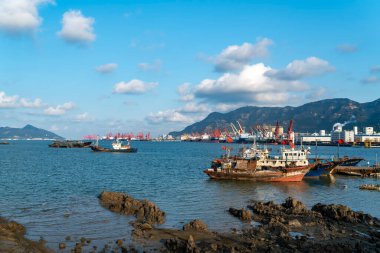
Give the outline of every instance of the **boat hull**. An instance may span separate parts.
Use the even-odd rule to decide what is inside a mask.
[[[327,162],[323,163],[319,163],[314,165],[305,176],[306,178],[315,177],[326,176],[332,172],[334,168],[338,166],[338,163],[332,162]]]
[[[302,181],[306,173],[310,170],[311,166],[292,168],[288,168],[280,170],[272,169],[274,170],[250,170],[228,169],[212,169],[214,168],[204,170],[204,173],[208,175],[211,179],[228,180],[242,180],[262,182],[297,182]]]
[[[135,153],[137,152],[137,148],[121,149],[113,149],[105,148],[97,146],[91,146],[92,151],[97,152],[104,152],[121,153]]]
[[[343,158],[340,160],[340,164],[338,165],[343,166],[357,166],[358,163],[364,160],[363,158],[358,158],[354,157],[352,158]]]

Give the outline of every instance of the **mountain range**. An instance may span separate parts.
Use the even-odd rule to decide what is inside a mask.
[[[64,139],[64,138],[49,131],[43,129],[37,128],[31,125],[26,125],[26,126],[22,128],[0,127],[0,139]]]
[[[358,126],[359,130],[366,126],[371,126],[378,130],[380,129],[380,99],[371,102],[361,103],[345,98],[337,98],[333,99],[327,99],[309,103],[296,107],[291,106],[279,107],[264,107],[250,106],[242,107],[227,113],[212,112],[203,120],[188,126],[181,131],[169,133],[175,137],[185,133],[189,134],[198,132],[199,133],[208,132],[214,129],[219,129],[223,131],[226,128],[231,130],[230,125],[232,123],[236,124],[237,120],[248,131],[256,125],[260,124],[275,125],[277,121],[286,129],[291,119],[294,121],[294,130],[297,132],[316,132],[323,129],[330,132],[335,123],[340,123],[344,125],[344,129],[351,130],[353,126]]]

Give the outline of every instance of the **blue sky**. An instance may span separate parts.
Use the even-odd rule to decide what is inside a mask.
[[[154,135],[180,130],[185,126],[202,119],[213,111],[225,112],[246,105],[269,106],[298,105],[326,98],[346,97],[359,102],[368,102],[379,98],[380,90],[380,2],[376,1],[124,1],[64,0],[0,0],[0,126],[21,127],[28,123],[52,131],[68,138],[79,138],[86,134],[104,134],[108,132],[128,132],[149,131]]]

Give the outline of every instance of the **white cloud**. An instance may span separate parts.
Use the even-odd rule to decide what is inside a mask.
[[[134,79],[128,82],[120,82],[114,85],[114,93],[127,94],[143,94],[159,85],[158,84],[157,82],[146,82],[136,79]]]
[[[194,100],[194,94],[190,93],[191,94],[187,94],[180,97],[180,101],[185,102],[189,102]]]
[[[81,11],[77,10],[71,10],[64,13],[61,23],[62,23],[62,29],[57,34],[66,41],[72,43],[81,43],[79,44],[88,43],[94,41],[96,37],[93,30],[93,26],[95,19],[90,17],[86,17],[82,15]]]
[[[191,86],[190,83],[184,83],[177,88],[177,92],[180,96],[180,101],[184,102],[188,102],[194,100],[194,95],[191,90]]]
[[[18,96],[8,96],[4,93],[6,92],[0,92],[0,108],[11,108],[18,107]]]
[[[327,92],[326,88],[322,87],[319,87],[319,88],[311,90],[309,94],[305,97],[308,99],[315,100],[313,101],[323,99],[326,95]]]
[[[341,44],[336,47],[336,50],[342,53],[352,53],[357,51],[358,49],[356,45],[352,44],[347,44],[347,43],[345,44]]]
[[[215,109],[220,112],[226,112],[234,110],[243,106],[244,106],[244,104],[238,103],[229,104],[225,103],[218,103],[217,105],[216,103]]]
[[[20,104],[22,107],[29,108],[40,108],[42,105],[42,100],[38,98],[32,101],[27,100],[29,99],[21,98],[20,100]]]
[[[149,71],[158,72],[160,71],[162,66],[162,62],[159,60],[155,60],[154,62],[150,63],[142,63],[138,64],[138,68],[143,71]]]
[[[366,78],[361,80],[361,83],[365,84],[369,84],[376,83],[380,82],[380,78],[376,76],[370,76]]]
[[[190,85],[192,84],[188,83],[184,83],[177,88],[177,93],[182,96],[183,95],[184,95],[188,94],[190,90]]]
[[[149,116],[146,117],[146,120],[150,123],[154,123],[154,124],[171,122],[182,123],[190,123],[192,122],[191,118],[187,117],[179,112],[175,110],[171,109],[173,110],[160,111],[156,113],[150,113]]]
[[[97,67],[96,66],[96,71],[100,73],[110,73],[117,69],[118,65],[115,63],[110,63],[102,65],[101,65]]]
[[[32,101],[29,100],[25,98],[21,98],[17,95],[9,96],[7,96],[5,92],[1,91],[0,92],[0,108],[38,108],[42,106],[43,106],[42,101],[41,99],[37,98]]]
[[[195,95],[199,98],[204,98],[208,101],[211,101],[225,103],[235,103],[258,104],[277,105],[285,102],[291,97],[288,92],[305,91],[309,86],[296,80],[278,80],[267,76],[266,73],[272,70],[269,66],[265,66],[262,62],[257,64],[245,66],[239,73],[225,73],[217,79],[205,79],[198,84],[195,89]]]
[[[84,112],[84,113],[76,115],[74,118],[74,121],[77,122],[89,122],[94,121],[94,118],[90,116],[87,112]]]
[[[241,69],[244,65],[248,64],[253,58],[258,57],[263,57],[268,55],[268,46],[273,45],[273,41],[267,38],[262,38],[257,40],[256,44],[247,43],[247,42],[240,45],[235,45],[229,46],[222,51],[215,59],[215,70],[219,72],[224,72],[233,70],[237,70]]]
[[[38,10],[38,6],[45,3],[55,3],[51,0],[0,0],[0,30],[3,30],[9,33],[29,33],[35,31],[39,27],[42,22],[42,19],[39,15]]]
[[[73,109],[75,106],[76,105],[72,102],[68,102],[61,105],[59,105],[55,107],[51,106],[45,109],[44,112],[46,115],[57,116],[63,115],[69,110]]]
[[[295,60],[288,64],[285,69],[281,70],[269,70],[266,74],[268,77],[272,77],[281,80],[295,80],[307,77],[322,75],[322,74],[330,72],[335,71],[335,68],[328,63],[330,62],[314,57],[309,57],[304,60]]]
[[[190,103],[188,103],[178,110],[178,111],[182,113],[199,113],[210,112],[210,107],[208,105],[204,104]]]

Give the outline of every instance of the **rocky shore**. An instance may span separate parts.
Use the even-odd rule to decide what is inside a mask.
[[[100,204],[108,210],[125,215],[133,215],[136,219],[129,224],[133,227],[131,237],[133,243],[127,244],[125,238],[116,238],[112,244],[97,248],[91,246],[91,240],[84,238],[73,247],[67,248],[63,241],[59,246],[61,252],[158,252],[185,252],[189,253],[206,252],[327,252],[337,253],[342,252],[380,252],[380,220],[370,215],[354,211],[345,206],[332,204],[328,205],[319,203],[309,209],[301,202],[290,197],[280,204],[272,202],[250,201],[243,207],[232,207],[226,211],[226,215],[232,215],[244,223],[241,230],[232,229],[228,232],[222,233],[210,231],[206,223],[200,220],[193,220],[186,224],[180,229],[170,229],[157,227],[164,223],[166,214],[153,202],[146,200],[138,200],[124,193],[116,192],[102,192],[99,196]],[[0,252],[51,252],[40,243],[33,242],[24,238],[25,228],[19,224],[1,219],[0,228]]]
[[[143,214],[137,215],[142,207],[142,203],[130,206],[135,201],[127,201],[130,197],[116,193],[104,193],[100,196],[111,196],[114,201],[109,207],[114,211],[127,214],[134,214],[137,218],[133,225],[134,229],[132,235],[135,241],[144,249],[148,251],[171,252],[335,252],[380,252],[380,221],[376,218],[361,212],[356,212],[343,205],[327,205],[318,203],[309,209],[301,202],[292,198],[287,199],[281,204],[270,202],[250,201],[247,206],[239,209],[232,207],[227,212],[246,223],[254,220],[254,224],[239,231],[233,230],[227,233],[220,233],[209,231],[206,224],[199,220],[194,220],[183,226],[182,230],[156,228],[152,222],[164,213],[150,201],[149,207]],[[135,210],[131,212],[126,210],[123,206],[129,206],[128,210]]]
[[[47,253],[54,252],[44,247],[44,241],[42,240],[39,242],[34,242],[25,238],[24,236],[26,232],[26,230],[24,226],[18,223],[13,221],[9,221],[5,219],[0,217],[0,252],[9,252],[16,253],[20,252],[37,253]]]

